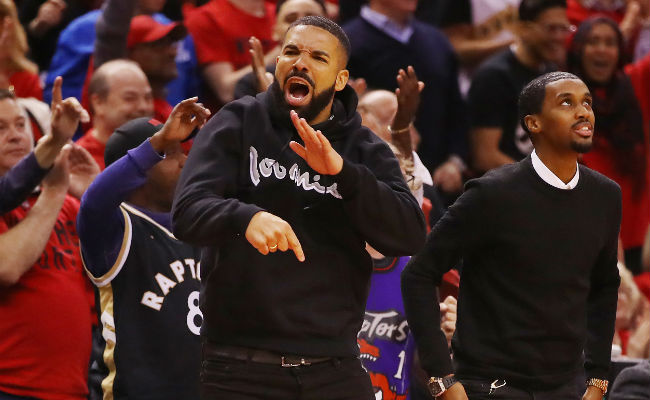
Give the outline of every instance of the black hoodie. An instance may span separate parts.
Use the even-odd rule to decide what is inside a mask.
[[[362,322],[372,266],[371,259],[365,250],[365,241],[386,256],[411,255],[422,246],[425,236],[425,223],[418,204],[405,184],[397,161],[388,146],[361,124],[361,119],[356,110],[357,96],[349,86],[336,94],[330,119],[313,127],[321,130],[344,160],[343,170],[337,176],[320,176],[287,146],[290,140],[301,141],[287,114],[279,110],[270,91],[229,103],[210,120],[197,136],[179,181],[173,207],[173,226],[175,235],[180,239],[204,247],[201,264],[201,308],[205,319],[200,333],[214,343],[265,349],[287,354],[318,356],[357,356],[356,338]],[[302,264],[291,251],[261,255],[243,236],[253,214],[263,210],[282,218],[291,225],[303,248],[306,259]]]

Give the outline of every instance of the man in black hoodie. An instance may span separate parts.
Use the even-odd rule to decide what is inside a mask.
[[[204,247],[201,265],[201,308],[204,318],[201,334],[203,338],[202,394],[204,398],[271,399],[309,398],[348,399],[374,399],[369,379],[359,362],[356,338],[362,322],[372,263],[365,249],[366,242],[383,254],[410,255],[422,246],[426,227],[419,207],[402,178],[399,165],[388,146],[360,123],[355,92],[347,85],[349,41],[338,25],[322,17],[305,17],[290,25],[276,66],[275,81],[266,92],[229,103],[205,125],[195,142],[180,179],[173,208],[174,233],[179,239]]]

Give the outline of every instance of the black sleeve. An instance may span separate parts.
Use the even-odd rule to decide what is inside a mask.
[[[478,179],[467,182],[466,190],[447,211],[434,227],[428,236],[424,248],[409,261],[401,276],[402,293],[408,324],[417,344],[421,365],[430,376],[443,377],[453,372],[446,339],[440,327],[440,310],[438,301],[431,294],[435,292],[444,274],[457,264],[462,255],[469,252],[488,235],[488,222],[484,217],[490,213],[486,208],[486,201],[485,189]]]
[[[506,123],[507,117],[518,111],[509,109],[508,108],[507,100],[508,96],[507,88],[510,86],[505,76],[497,70],[490,68],[480,68],[477,72],[472,81],[468,96],[468,109],[472,128],[491,127],[503,127]]]
[[[417,202],[406,185],[397,160],[388,146],[369,131],[367,133],[371,139],[360,146],[362,165],[345,160],[341,172],[336,176],[337,188],[343,199],[346,212],[368,243],[378,251],[387,256],[400,256],[414,254],[422,247],[426,233],[426,226],[422,212]]]
[[[193,147],[185,164],[177,185],[172,211],[173,232],[178,238],[191,244],[199,246],[209,246],[223,243],[223,238],[228,235],[243,234],[254,214],[264,210],[259,207],[244,203],[235,198],[242,154],[241,153],[242,116],[234,110],[238,103],[229,103],[216,114],[200,131],[194,140]]]
[[[601,251],[591,274],[591,284],[588,301],[587,318],[587,340],[585,346],[585,369],[587,378],[608,379],[611,354],[611,347],[615,326],[618,292],[620,280],[617,264],[618,237],[621,218],[621,193],[619,188],[616,189],[616,197],[612,199],[613,207],[604,209],[612,214],[610,229],[607,233],[605,245]]]
[[[453,25],[464,24],[472,24],[471,5],[469,0],[439,0],[438,21],[438,27],[445,28]]]

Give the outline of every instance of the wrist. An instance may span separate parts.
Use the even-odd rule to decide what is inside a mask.
[[[441,396],[455,384],[458,382],[454,375],[450,374],[443,378],[435,377],[431,377],[428,382],[427,386],[431,395],[435,398],[439,398]]]
[[[170,144],[162,134],[158,134],[163,130],[161,130],[149,138],[149,141],[152,147],[156,152],[160,154],[164,154],[165,150],[169,145]]]
[[[51,135],[49,135],[44,137],[39,141],[34,149],[34,155],[39,166],[44,169],[47,169],[51,167],[62,148],[67,142],[67,140],[58,140]]]
[[[587,389],[588,390],[592,389],[593,390],[598,390],[602,393],[603,397],[607,392],[609,382],[606,380],[595,378],[591,378],[586,381]]]
[[[410,133],[410,129],[412,125],[412,123],[405,124],[397,123],[394,122],[393,124],[388,126],[387,128],[390,134],[393,135],[398,135],[403,134]]]

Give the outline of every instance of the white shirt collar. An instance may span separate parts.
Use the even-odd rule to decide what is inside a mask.
[[[411,21],[404,27],[401,26],[393,21],[387,16],[371,9],[369,6],[365,5],[361,7],[360,16],[362,18],[375,27],[389,36],[403,44],[407,44],[414,31]]]
[[[541,160],[536,153],[534,149],[531,154],[532,164],[535,171],[539,176],[543,180],[547,183],[552,186],[560,189],[569,190],[573,189],[577,186],[579,179],[579,169],[576,162],[576,172],[573,178],[566,184],[551,171]]]

